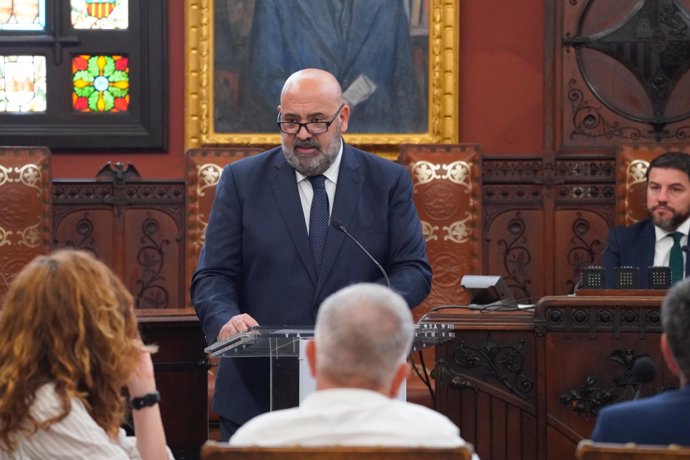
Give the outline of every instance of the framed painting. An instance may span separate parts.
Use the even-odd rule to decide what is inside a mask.
[[[378,153],[396,152],[401,143],[454,143],[458,141],[459,1],[453,0],[188,0],[186,10],[186,83],[185,148],[238,144],[243,145],[275,145],[281,142],[275,122],[283,82],[292,73],[303,68],[316,67],[331,71],[340,81],[344,95],[351,108],[350,126],[345,137],[352,144],[368,146]]]

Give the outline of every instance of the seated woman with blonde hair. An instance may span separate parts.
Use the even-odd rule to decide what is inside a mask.
[[[132,296],[108,267],[85,251],[60,250],[50,255],[37,257],[20,272],[11,284],[0,313],[0,459],[172,459],[166,443],[158,402],[151,355],[154,348],[143,344],[138,331]],[[120,426],[124,419],[126,402],[122,392],[127,387],[136,437],[127,437]]]

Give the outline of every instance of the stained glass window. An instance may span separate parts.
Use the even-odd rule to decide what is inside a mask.
[[[71,18],[72,26],[76,29],[128,29],[128,16],[129,4],[128,0],[71,0]]]
[[[129,104],[129,78],[128,59],[123,56],[97,56],[81,55],[74,58],[72,62],[73,76],[73,109],[84,112],[112,112],[127,111]]]
[[[43,30],[45,27],[45,0],[0,0],[0,31],[7,30]]]
[[[46,59],[42,56],[0,56],[0,112],[44,112],[46,108]]]
[[[167,78],[165,73],[167,0],[0,0],[0,143],[17,146],[44,145],[55,151],[60,149],[97,151],[105,149],[164,149],[167,139],[166,86]],[[12,29],[16,24],[40,24],[45,24],[40,28]]]

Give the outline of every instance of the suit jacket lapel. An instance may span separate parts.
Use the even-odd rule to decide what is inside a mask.
[[[331,216],[331,222],[338,221],[344,224],[348,231],[352,230],[354,212],[359,201],[365,179],[359,171],[359,161],[349,146],[344,145],[335,198]],[[320,273],[315,294],[317,297],[335,264],[339,252],[346,235],[331,225],[329,229]]]
[[[279,210],[285,222],[294,245],[303,264],[308,273],[313,284],[316,285],[316,275],[308,239],[301,202],[297,188],[295,172],[283,157],[281,151],[281,156],[274,161],[269,176],[269,181]]]

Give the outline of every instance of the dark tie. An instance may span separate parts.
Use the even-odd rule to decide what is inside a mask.
[[[312,254],[317,276],[317,278],[320,270],[328,230],[329,210],[328,196],[325,187],[325,176],[321,175],[309,177],[314,192],[311,207],[309,227],[309,237]]]
[[[670,252],[669,265],[672,277],[672,284],[676,283],[684,278],[684,269],[683,252],[680,243],[683,234],[679,232],[675,232],[669,235],[674,239],[674,242]]]

